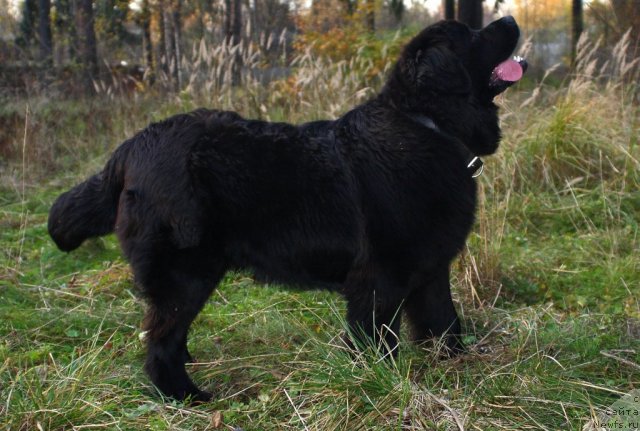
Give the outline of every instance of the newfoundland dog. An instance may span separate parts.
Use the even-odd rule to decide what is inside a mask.
[[[85,239],[115,232],[148,304],[144,323],[147,343],[146,372],[162,393],[180,400],[205,401],[213,395],[198,389],[184,369],[190,357],[187,347],[188,328],[228,269],[250,269],[260,278],[298,285],[333,289],[347,300],[347,322],[359,341],[370,339],[392,354],[397,347],[401,310],[409,321],[415,341],[441,336],[452,353],[461,350],[460,323],[451,297],[449,279],[450,262],[462,250],[473,223],[477,197],[474,174],[481,163],[477,157],[495,153],[501,136],[494,97],[521,77],[527,65],[521,58],[511,58],[519,37],[519,29],[513,17],[504,17],[477,31],[455,21],[442,21],[425,29],[407,44],[380,93],[334,121],[320,121],[298,125],[245,119],[236,113],[202,109],[152,124],[123,143],[114,153],[102,171],[58,197],[50,211],[47,229],[61,251],[75,250]]]

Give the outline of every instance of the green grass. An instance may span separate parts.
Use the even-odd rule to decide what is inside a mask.
[[[324,117],[352,105],[363,96],[347,83],[343,94],[333,94],[340,82],[330,82],[331,72],[315,71],[316,80],[301,84],[306,94],[287,105],[286,87],[280,82],[268,91],[248,86],[234,97],[185,94],[171,100],[150,94],[137,100],[69,101],[30,100],[28,114],[23,100],[5,104],[0,116],[14,133],[2,132],[8,156],[0,169],[0,429],[234,430],[461,430],[580,430],[606,407],[640,385],[640,190],[639,109],[629,98],[630,87],[624,76],[601,83],[580,76],[560,88],[537,87],[537,99],[514,88],[501,100],[505,136],[499,154],[489,159],[480,183],[482,201],[468,247],[454,265],[452,285],[471,351],[454,359],[441,359],[437,346],[415,346],[402,339],[399,359],[384,361],[370,350],[354,360],[342,347],[344,302],[329,292],[290,290],[283,286],[265,286],[240,273],[228,274],[193,324],[189,344],[198,363],[188,367],[197,384],[215,393],[214,402],[194,407],[161,398],[142,371],[144,352],[140,326],[144,308],[113,236],[90,241],[69,255],[57,250],[46,234],[47,210],[57,194],[99,168],[112,148],[147,122],[217,100],[248,115],[296,121]],[[310,102],[324,91],[335,98]]]

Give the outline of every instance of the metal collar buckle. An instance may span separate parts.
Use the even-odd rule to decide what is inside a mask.
[[[483,161],[478,157],[476,156],[471,159],[467,166],[467,169],[472,173],[471,177],[476,178],[480,176],[483,172],[484,168],[484,164]]]

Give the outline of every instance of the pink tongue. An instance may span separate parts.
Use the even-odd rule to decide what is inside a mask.
[[[498,78],[504,81],[512,82],[516,82],[523,76],[523,72],[522,68],[518,62],[512,59],[508,59],[500,64],[494,69],[493,74]]]

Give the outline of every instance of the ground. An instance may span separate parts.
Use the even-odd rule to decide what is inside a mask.
[[[0,180],[0,429],[134,429],[353,430],[474,430],[581,429],[608,406],[640,385],[640,240],[639,111],[623,81],[572,80],[559,87],[521,85],[500,98],[505,136],[498,154],[485,160],[485,171],[479,180],[482,201],[468,247],[454,265],[452,283],[457,305],[464,322],[469,352],[454,359],[441,359],[436,346],[413,346],[403,338],[398,360],[386,362],[370,351],[355,359],[342,349],[339,339],[345,329],[343,301],[334,294],[257,283],[247,274],[229,273],[194,324],[189,344],[198,364],[188,367],[197,384],[216,395],[211,403],[195,406],[162,399],[143,373],[144,344],[140,326],[144,308],[113,236],[89,241],[73,254],[59,252],[46,234],[47,211],[56,195],[98,169],[114,146],[150,121],[203,104],[237,109],[248,116],[299,121],[325,117],[350,106],[366,93],[332,94],[333,100],[320,100],[307,88],[310,100],[290,109],[273,99],[260,100],[267,92],[201,101],[189,98],[92,101],[12,100],[2,110]]]

